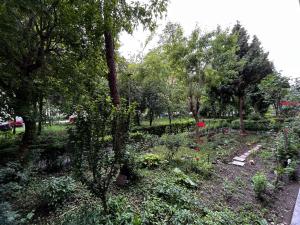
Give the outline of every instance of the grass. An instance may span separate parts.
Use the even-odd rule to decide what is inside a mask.
[[[169,119],[165,117],[163,118],[159,118],[154,120],[153,119],[152,126],[164,125],[168,125],[169,123]],[[177,123],[189,121],[194,121],[194,119],[190,117],[179,117],[181,118],[176,118],[172,119],[172,123]],[[148,120],[144,120],[141,122],[141,126],[145,127],[149,127],[150,125]]]

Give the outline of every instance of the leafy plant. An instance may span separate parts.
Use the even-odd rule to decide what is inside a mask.
[[[14,225],[19,224],[19,220],[20,216],[17,211],[12,210],[12,209],[11,205],[7,202],[3,202],[1,203],[0,204],[0,224],[3,225]]]
[[[299,161],[295,160],[292,160],[288,165],[285,169],[284,167],[284,173],[288,175],[290,179],[295,180],[297,180],[297,168]]]
[[[170,218],[176,211],[175,207],[168,204],[157,197],[151,197],[144,201],[142,205],[141,218],[142,223],[140,224],[147,225],[151,225],[156,224],[167,225]]]
[[[66,176],[61,176],[63,177],[52,177],[48,179],[42,181],[41,187],[41,191],[40,195],[42,203],[46,204],[49,207],[56,207],[58,206],[75,192],[75,189],[76,185],[74,180],[70,177]]]
[[[176,178],[176,182],[180,184],[184,185],[190,188],[196,188],[197,186],[197,184],[187,175],[178,168],[176,168],[172,171],[175,173]]]
[[[207,161],[208,160],[192,160],[191,164],[191,170],[196,173],[202,176],[207,179],[211,177],[213,173],[213,170],[214,168],[212,163]]]
[[[155,189],[157,196],[162,198],[169,203],[175,205],[179,205],[182,207],[188,207],[192,205],[197,205],[198,202],[196,200],[190,192],[186,189],[175,184],[176,183],[165,182],[167,181],[164,182],[159,184]]]
[[[149,168],[153,168],[157,167],[162,163],[162,159],[160,155],[156,154],[149,153],[144,155],[143,155],[140,160],[143,167]]]
[[[252,178],[253,186],[253,188],[255,193],[257,197],[261,199],[264,193],[266,193],[266,192],[268,185],[268,181],[265,175],[265,174],[257,172]]]

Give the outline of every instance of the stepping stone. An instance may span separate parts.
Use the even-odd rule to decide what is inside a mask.
[[[300,223],[300,192],[299,190],[298,194],[294,209],[292,218],[291,225],[299,225]]]
[[[251,153],[249,152],[247,152],[245,153],[239,157],[243,158],[247,158]]]
[[[234,161],[228,164],[244,167],[243,166],[246,164],[244,162]]]
[[[236,161],[244,162],[246,158],[246,157],[241,156],[239,157],[234,157],[233,160]]]

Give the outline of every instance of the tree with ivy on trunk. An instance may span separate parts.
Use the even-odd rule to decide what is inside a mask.
[[[168,0],[151,0],[146,4],[137,1],[115,0],[99,0],[99,11],[102,21],[104,41],[105,41],[105,53],[108,72],[108,77],[107,75],[112,102],[117,112],[120,111],[120,113],[116,113],[112,123],[113,149],[116,159],[117,164],[121,165],[124,154],[126,135],[129,128],[128,120],[121,116],[122,107],[117,84],[117,78],[115,52],[115,44],[121,31],[125,31],[128,33],[132,33],[135,27],[140,24],[147,28],[153,29],[155,26],[155,20],[157,17],[161,17],[166,10]],[[126,163],[121,168],[121,173],[126,171]],[[106,198],[103,198],[103,202],[105,202]]]

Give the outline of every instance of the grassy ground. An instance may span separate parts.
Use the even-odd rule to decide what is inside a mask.
[[[152,124],[153,126],[158,125],[168,125],[169,123],[169,119],[166,117],[162,118],[158,118],[154,120]],[[172,123],[181,122],[190,121],[194,121],[194,119],[190,117],[179,117],[181,118],[176,118],[172,119]],[[144,120],[141,122],[141,126],[147,127],[150,126],[150,125],[148,120]]]

